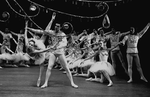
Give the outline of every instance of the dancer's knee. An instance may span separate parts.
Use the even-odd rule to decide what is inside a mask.
[[[132,65],[128,65],[128,69],[132,70],[130,69],[132,69]]]

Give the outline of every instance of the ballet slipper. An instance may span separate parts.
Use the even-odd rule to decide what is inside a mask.
[[[80,76],[86,77],[88,75],[86,74],[77,74]]]
[[[91,78],[86,79],[86,81],[90,81],[94,78],[89,77]]]
[[[130,79],[126,82],[129,83],[134,82],[132,81],[134,80]]]
[[[141,81],[142,79],[143,81],[148,82],[145,77],[141,77]]]
[[[37,82],[37,87],[41,86],[40,85],[41,81],[39,78]]]
[[[62,71],[63,69],[63,67],[62,67],[58,70]]]
[[[19,66],[16,65],[14,65],[12,66],[17,68]]]
[[[66,71],[63,71],[63,74],[66,74]]]
[[[89,81],[98,81],[98,79],[96,78],[93,79],[93,78]]]
[[[26,65],[26,67],[31,67],[28,65]]]
[[[77,73],[72,76],[78,76],[80,74]]]
[[[49,86],[45,84],[41,86],[41,89],[43,89]]]
[[[73,83],[70,85],[74,88],[78,88],[78,85],[77,85]]]
[[[114,84],[111,82],[106,86],[110,87]]]

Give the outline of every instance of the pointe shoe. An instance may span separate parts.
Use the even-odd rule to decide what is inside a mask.
[[[93,78],[89,78],[87,79],[85,80],[87,81],[92,81]]]
[[[111,82],[106,86],[110,87],[114,84]]]
[[[24,66],[27,67],[31,67],[28,65]]]
[[[128,83],[132,83],[134,81],[131,79],[126,82]]]
[[[74,84],[72,84],[70,85],[74,88],[78,88],[78,85]]]
[[[66,74],[66,71],[63,71],[63,74]]]
[[[17,68],[19,66],[15,65],[13,65],[11,66]]]
[[[46,85],[42,85],[41,88],[42,89],[47,88],[45,87],[49,87]]]
[[[149,82],[145,79],[147,78],[141,77],[141,81],[142,80],[146,82]]]
[[[97,78],[93,78],[89,81],[98,81],[98,79]]]
[[[72,76],[78,76],[80,74],[77,73]]]
[[[41,80],[38,80],[37,83],[37,87],[41,86],[40,85]]]

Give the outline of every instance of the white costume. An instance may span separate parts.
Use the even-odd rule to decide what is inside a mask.
[[[38,54],[34,54],[33,57],[31,54],[31,56],[35,61],[36,66],[38,64],[42,64],[45,60],[45,53],[36,53]],[[36,51],[41,50],[45,50],[46,48],[42,40],[32,39],[34,38],[30,39],[29,40],[29,41],[32,40],[35,42],[36,48],[33,47],[35,51],[38,50]]]
[[[97,72],[103,70],[107,71],[110,76],[114,75],[115,73],[115,71],[112,65],[107,61],[108,59],[108,52],[106,50],[102,50],[102,52],[101,50],[99,56],[101,61],[100,62],[96,62],[94,65],[93,64],[89,70],[91,72]]]
[[[138,49],[137,48],[138,42],[140,38],[140,36],[136,35],[127,35],[129,36],[125,36],[124,41],[128,40],[127,41],[127,53],[138,53]]]

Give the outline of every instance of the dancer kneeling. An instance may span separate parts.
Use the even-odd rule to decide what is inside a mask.
[[[93,57],[98,53],[99,53],[100,62],[96,62],[96,63],[92,65],[88,71],[87,77],[90,73],[90,72],[95,74],[96,73],[100,73],[101,78],[100,79],[96,77],[93,79],[90,78],[90,81],[97,81],[103,83],[105,77],[109,82],[110,83],[106,86],[112,86],[113,84],[113,83],[110,77],[111,76],[115,75],[115,71],[113,67],[108,61],[108,55],[109,51],[110,51],[116,47],[121,43],[123,42],[119,42],[117,45],[112,48],[110,48],[104,49],[103,47],[103,43],[101,44],[101,48],[94,54],[90,57],[86,59],[86,60]]]

